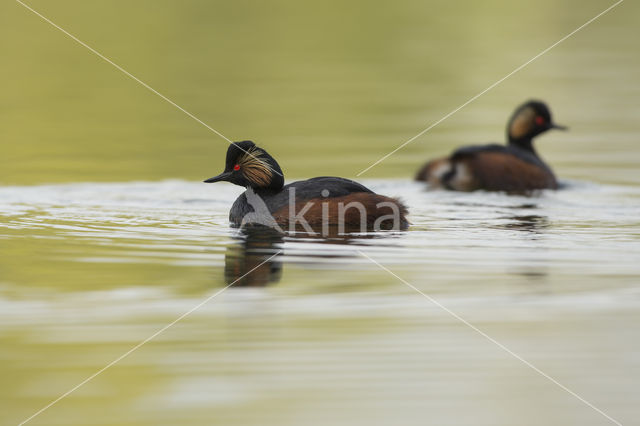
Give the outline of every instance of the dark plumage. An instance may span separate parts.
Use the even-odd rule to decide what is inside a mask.
[[[227,181],[248,188],[233,204],[229,217],[231,223],[237,226],[249,223],[259,223],[263,225],[302,228],[307,231],[321,226],[324,234],[327,227],[339,226],[346,230],[353,230],[358,226],[360,231],[376,229],[405,229],[409,226],[406,217],[407,209],[399,200],[377,194],[359,183],[339,177],[319,177],[284,185],[284,178],[280,167],[273,157],[250,141],[233,142],[228,148],[224,172],[218,176],[205,180],[205,182]]]
[[[494,144],[464,147],[456,150],[451,156],[431,161],[418,171],[416,180],[428,182],[432,187],[463,191],[472,191],[480,189],[491,191],[504,191],[512,193],[523,193],[540,189],[557,189],[558,183],[551,169],[537,154],[532,144],[533,138],[551,129],[566,129],[553,122],[550,111],[546,105],[539,101],[529,101],[516,109],[509,121],[507,127],[508,146]]]

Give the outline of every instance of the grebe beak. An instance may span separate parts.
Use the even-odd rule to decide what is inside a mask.
[[[551,129],[563,130],[564,131],[568,130],[568,127],[560,125],[553,123],[551,123],[549,127]]]
[[[228,181],[232,174],[232,172],[223,172],[223,173],[205,180],[203,182],[207,183],[211,183],[223,181]]]

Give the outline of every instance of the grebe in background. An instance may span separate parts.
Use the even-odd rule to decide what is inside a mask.
[[[553,122],[549,108],[541,101],[529,101],[516,109],[509,121],[507,127],[508,144],[506,146],[495,144],[470,146],[457,149],[451,156],[430,161],[418,171],[415,180],[428,182],[431,187],[462,191],[486,190],[491,191],[503,191],[515,193],[525,193],[532,190],[545,189],[558,189],[558,184],[554,174],[550,168],[537,154],[532,143],[535,137],[551,129],[566,130],[566,127],[558,125]]]

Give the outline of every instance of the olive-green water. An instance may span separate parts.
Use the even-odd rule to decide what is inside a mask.
[[[218,425],[405,424],[464,425],[637,425],[640,375],[640,102],[640,6],[627,0],[358,178],[377,192],[403,197],[411,212],[409,231],[330,239],[249,235],[228,227],[227,212],[241,188],[227,184],[205,185],[200,181],[222,171],[227,142],[16,2],[0,3],[0,382],[0,424],[18,424],[191,309],[200,307],[29,421],[32,425]],[[486,1],[308,2],[105,1],[97,2],[35,0],[27,4],[232,140],[256,140],[278,159],[288,179],[328,175],[352,177],[614,3],[605,1],[527,2]],[[530,197],[429,191],[410,179],[421,163],[463,144],[504,140],[504,125],[514,107],[530,97],[547,101],[557,121],[571,130],[543,135],[535,143],[567,188]],[[248,272],[234,287],[218,292]]]

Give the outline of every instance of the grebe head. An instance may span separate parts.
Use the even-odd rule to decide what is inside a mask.
[[[507,128],[508,143],[530,148],[532,138],[551,129],[567,130],[566,127],[555,124],[552,119],[551,113],[546,104],[540,101],[531,100],[518,107],[513,114],[508,123]]]
[[[244,187],[250,187],[254,189],[266,189],[276,191],[280,191],[284,185],[284,178],[280,167],[273,157],[250,141],[243,141],[230,144],[227,151],[225,169],[220,175],[208,179],[203,182],[209,183],[225,181]]]

